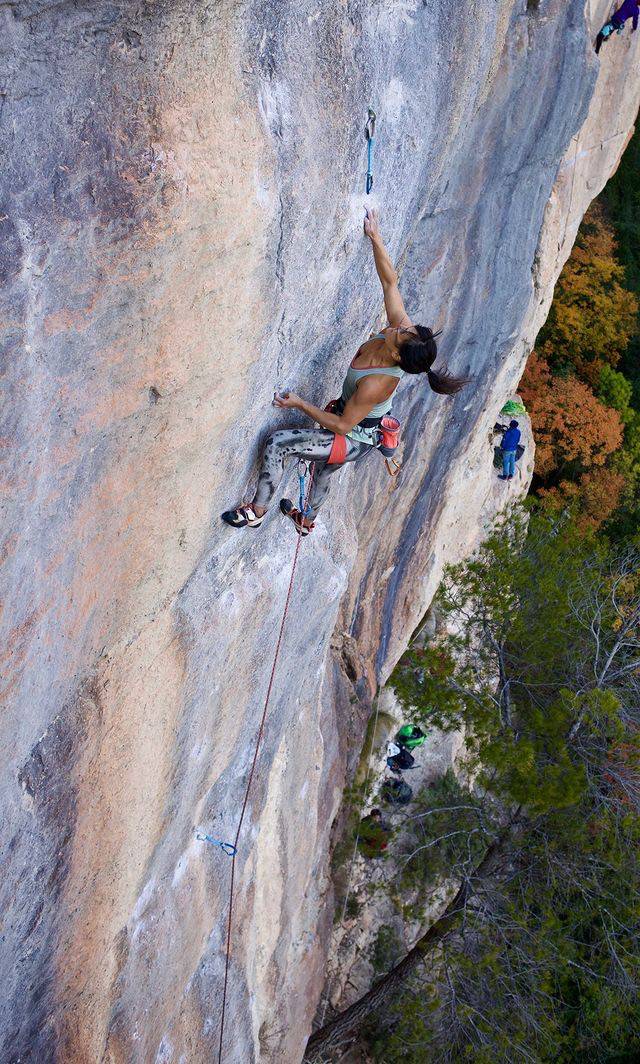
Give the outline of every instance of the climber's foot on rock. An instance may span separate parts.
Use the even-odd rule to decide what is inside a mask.
[[[509,479],[507,475],[502,474],[498,474],[498,479],[503,480],[507,480]]]
[[[261,525],[266,511],[259,512],[251,505],[242,505],[236,509],[224,512],[220,517],[224,522],[236,528],[245,527],[257,528]]]
[[[314,527],[314,522],[309,518],[303,517],[299,510],[296,508],[291,500],[285,498],[280,501],[280,509],[283,514],[291,519],[298,534],[302,536],[308,536]]]

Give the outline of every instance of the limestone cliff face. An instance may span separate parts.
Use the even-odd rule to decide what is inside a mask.
[[[355,752],[364,713],[354,711],[352,679],[363,703],[392,666],[433,593],[442,565],[472,547],[493,475],[486,440],[497,409],[515,386],[583,210],[616,166],[638,110],[638,36],[610,41],[599,65],[590,43],[609,6],[552,0],[276,0],[13,0],[0,6],[2,189],[0,208],[3,345],[2,697],[1,1060],[211,1061],[217,1044],[229,859],[194,837],[194,825],[226,839],[234,833],[288,579],[294,533],[274,514],[259,532],[236,533],[220,525],[218,513],[248,494],[261,438],[291,420],[268,405],[275,386],[288,384],[315,401],[330,399],[354,350],[379,318],[380,297],[367,244],[362,237],[366,107],[380,115],[374,190],[408,305],[418,319],[442,329],[442,357],[474,382],[456,401],[434,397],[421,379],[404,383],[396,408],[405,423],[404,475],[392,485],[374,457],[358,484],[346,470],[303,553],[259,767],[239,856],[225,1060],[299,1061],[321,988],[330,909],[327,867],[331,824],[340,800],[347,752]]]

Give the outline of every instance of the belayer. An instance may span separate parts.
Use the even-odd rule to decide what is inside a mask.
[[[234,527],[259,527],[272,501],[283,474],[286,460],[296,458],[316,463],[307,514],[303,515],[290,500],[282,499],[281,509],[293,522],[297,532],[306,536],[313,529],[315,517],[327,497],[332,473],[346,463],[359,463],[378,446],[380,425],[391,408],[393,395],[404,374],[426,373],[432,391],[449,396],[459,391],[469,379],[455,377],[447,371],[433,371],[437,350],[434,334],[430,328],[413,323],[406,311],[398,287],[398,276],[382,241],[376,210],[368,210],[363,229],[371,241],[376,269],[382,286],[389,325],[363,344],[357,352],[347,372],[340,398],[329,406],[334,409],[322,410],[292,392],[274,396],[274,404],[280,407],[300,410],[321,427],[284,429],[274,432],[266,442],[255,499],[223,514],[222,519]]]
[[[632,30],[635,32],[637,28],[640,14],[640,0],[625,0],[622,4],[615,12],[611,18],[602,28],[598,34],[596,41],[595,48],[596,53],[599,53],[603,43],[616,31],[621,32],[626,20],[633,19]]]
[[[517,449],[521,438],[521,433],[519,429],[519,424],[517,420],[511,420],[509,426],[504,433],[501,444],[501,448],[503,463],[503,472],[499,475],[499,479],[506,480],[512,480],[515,474],[516,466]]]

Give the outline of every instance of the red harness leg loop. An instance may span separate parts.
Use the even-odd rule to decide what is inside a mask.
[[[329,457],[326,464],[341,464],[345,462],[347,450],[347,445],[346,436],[335,433]]]

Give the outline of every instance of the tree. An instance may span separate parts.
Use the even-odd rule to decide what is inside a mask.
[[[639,1012],[640,822],[640,555],[635,547],[612,549],[572,526],[535,513],[528,528],[524,515],[517,511],[498,525],[475,559],[448,570],[438,596],[438,610],[450,626],[433,644],[411,648],[392,677],[396,693],[415,719],[447,729],[465,729],[467,784],[412,812],[415,836],[405,857],[405,874],[427,894],[444,877],[453,884],[449,904],[407,955],[366,996],[312,1037],[306,1059],[319,1060],[366,1025],[376,1058],[388,1063],[426,1060],[487,1062],[604,1060],[608,1053],[636,1050]]]
[[[563,480],[551,488],[540,487],[538,495],[542,503],[550,512],[561,513],[569,506],[573,508],[576,522],[579,528],[597,530],[616,514],[628,490],[630,471],[627,465],[620,462],[622,468],[599,468],[583,473],[575,481]]]
[[[623,437],[621,418],[618,413],[598,400],[590,387],[572,375],[565,378],[552,376],[548,362],[542,355],[532,352],[520,386],[520,393],[528,408],[536,440],[536,473],[545,480],[555,473],[559,479],[568,475],[575,479],[591,467],[604,465],[606,458],[621,446]]]
[[[557,372],[574,372],[594,388],[598,387],[602,366],[606,364],[616,367],[636,330],[639,304],[636,295],[625,287],[625,269],[616,259],[617,245],[612,227],[606,220],[602,207],[595,203],[586,214],[574,248],[557,285],[549,317],[539,339],[549,357],[552,368]]]
[[[613,408],[618,412],[623,423],[627,423],[635,416],[631,405],[633,390],[631,382],[627,380],[625,376],[608,365],[604,365],[601,369],[598,396],[606,406]]]

